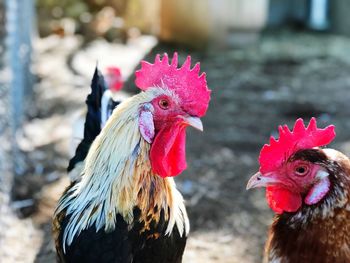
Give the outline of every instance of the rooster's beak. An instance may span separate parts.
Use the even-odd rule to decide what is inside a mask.
[[[196,117],[188,116],[190,117],[185,117],[184,120],[185,123],[201,131],[203,131],[203,125],[200,119],[201,118]]]
[[[281,180],[277,179],[273,174],[269,174],[263,175],[259,172],[258,172],[252,176],[249,180],[246,187],[246,190],[253,189],[251,188],[265,187],[282,183]]]

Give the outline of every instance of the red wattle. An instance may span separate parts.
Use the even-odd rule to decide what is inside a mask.
[[[176,124],[174,125],[165,127],[158,132],[152,144],[150,152],[150,159],[153,172],[157,174],[162,177],[175,176],[181,173],[187,167],[186,158],[185,139],[186,140],[186,129],[184,125]]]
[[[301,206],[302,204],[302,199],[300,195],[301,194],[294,193],[284,188],[282,188],[275,186],[270,186],[266,188],[266,196],[267,202],[271,209],[275,212],[279,214],[281,214],[284,212],[294,212],[298,210]]]

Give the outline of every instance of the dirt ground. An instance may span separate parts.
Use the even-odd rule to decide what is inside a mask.
[[[332,123],[336,125],[337,137],[333,146],[350,155],[350,89],[350,38],[317,34],[282,32],[272,32],[263,34],[258,43],[241,48],[234,48],[201,52],[159,44],[146,57],[153,58],[156,53],[165,51],[171,53],[177,49],[182,59],[190,53],[195,61],[201,61],[202,70],[206,72],[209,86],[213,91],[209,111],[203,120],[205,129],[203,133],[192,130],[188,131],[187,147],[188,169],[176,179],[179,188],[186,200],[191,224],[191,231],[183,262],[223,263],[260,262],[267,229],[273,215],[265,203],[264,190],[246,191],[245,186],[248,179],[258,168],[257,158],[262,144],[267,143],[270,135],[276,135],[278,124],[292,124],[298,116],[308,120],[313,116],[318,118],[320,127]],[[54,262],[53,246],[50,236],[50,220],[55,203],[68,181],[65,171],[68,162],[71,139],[71,128],[76,117],[84,106],[90,76],[84,72],[92,72],[95,61],[92,55],[89,62],[79,63],[80,55],[99,54],[94,48],[104,49],[105,42],[97,42],[82,49],[78,38],[62,39],[56,38],[39,42],[34,66],[39,78],[35,90],[35,97],[29,115],[31,121],[26,124],[21,142],[28,166],[24,180],[18,180],[14,195],[18,200],[34,198],[35,205],[20,209],[24,214],[28,214],[43,237],[41,248],[34,262]],[[131,61],[136,61],[153,47],[147,40],[148,46],[143,45],[143,53],[121,52],[123,61],[128,61],[128,55],[132,56]],[[125,89],[130,92],[134,91],[132,76]],[[125,66],[127,73],[134,66],[134,62]],[[117,52],[121,47],[113,47]],[[87,68],[81,71],[80,66]]]

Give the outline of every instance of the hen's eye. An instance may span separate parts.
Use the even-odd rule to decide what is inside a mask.
[[[301,176],[302,176],[306,175],[308,171],[308,167],[304,165],[300,166],[297,166],[295,169],[295,171],[296,175]]]
[[[159,106],[163,109],[165,110],[169,108],[169,101],[165,99],[161,99],[159,102]]]

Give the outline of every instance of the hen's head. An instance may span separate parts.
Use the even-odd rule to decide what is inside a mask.
[[[175,176],[182,172],[186,167],[185,145],[186,127],[190,125],[200,130],[204,129],[199,118],[205,115],[207,110],[210,98],[210,91],[207,87],[205,73],[199,75],[200,67],[198,62],[191,70],[191,58],[188,57],[182,66],[178,68],[178,57],[176,52],[170,64],[169,59],[167,54],[164,55],[162,60],[158,54],[153,65],[144,61],[141,64],[141,69],[136,72],[136,85],[142,90],[146,92],[153,92],[154,95],[150,101],[142,105],[140,109],[139,122],[140,133],[145,140],[151,144],[150,159],[153,171],[162,177]]]
[[[247,189],[258,187],[266,187],[266,198],[269,205],[276,213],[291,212],[295,212],[301,208],[303,204],[310,206],[318,203],[325,198],[332,186],[332,180],[336,180],[338,170],[344,160],[349,161],[346,157],[339,152],[329,149],[324,149],[318,148],[328,144],[335,138],[335,127],[331,125],[323,129],[317,128],[316,119],[312,118],[308,126],[306,128],[302,119],[297,120],[292,131],[286,126],[279,126],[279,140],[271,137],[269,145],[265,144],[260,153],[259,161],[261,170],[248,181]]]
[[[122,89],[124,84],[121,72],[119,68],[115,66],[111,66],[106,68],[105,78],[107,83],[108,88],[113,92],[114,92],[118,91]]]

